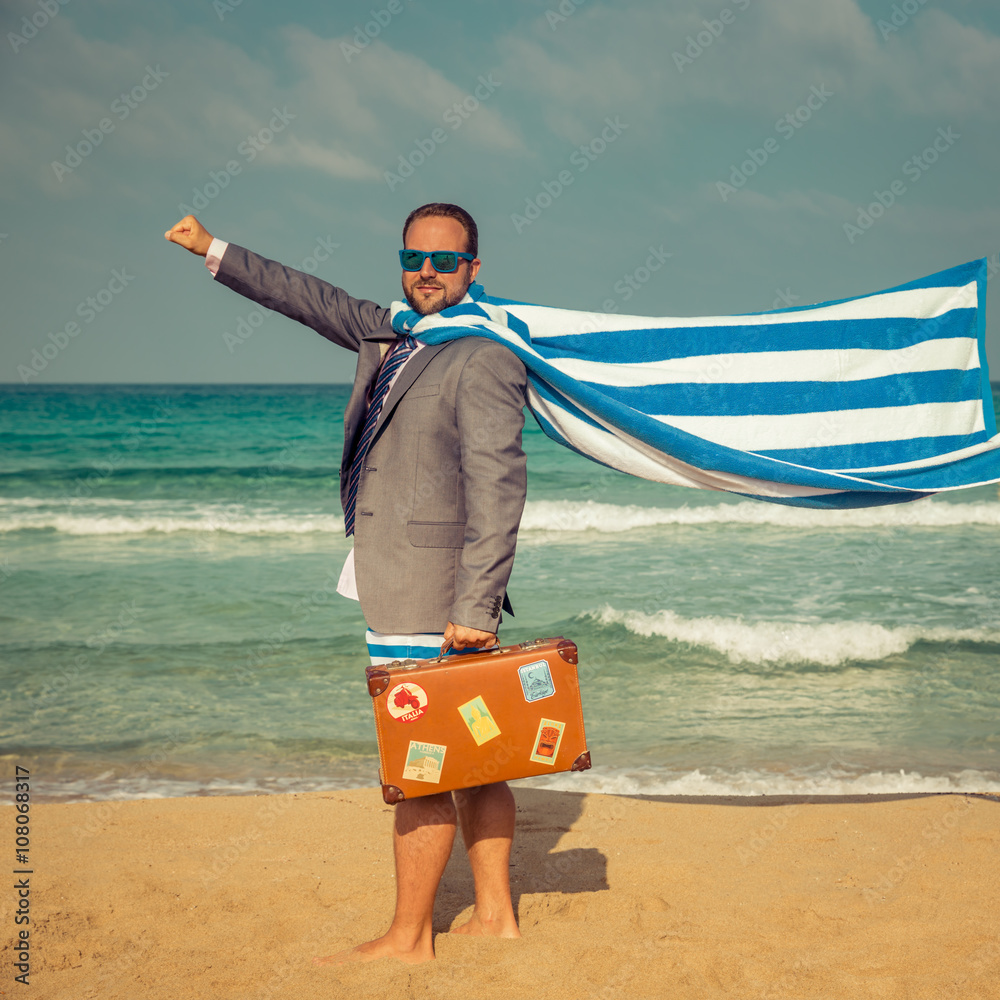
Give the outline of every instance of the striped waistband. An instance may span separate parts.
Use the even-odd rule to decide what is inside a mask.
[[[443,633],[401,634],[389,634],[381,633],[368,629],[365,638],[372,665],[380,665],[402,659],[427,659],[440,655]]]
[[[403,659],[429,659],[440,655],[444,633],[397,634],[386,634],[367,629],[365,638],[372,666],[376,666]],[[465,650],[450,649],[447,655],[459,655],[480,651],[471,649]]]

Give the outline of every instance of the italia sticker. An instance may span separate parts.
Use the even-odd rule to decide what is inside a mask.
[[[400,683],[391,689],[386,696],[386,708],[390,715],[395,719],[402,722],[411,722],[420,718],[425,714],[428,703],[428,697],[423,688],[413,683]]]
[[[525,700],[529,703],[547,698],[554,694],[555,690],[547,660],[541,660],[526,664],[518,668],[518,672]]]
[[[447,746],[410,740],[402,777],[407,779],[431,783],[439,783]]]
[[[475,742],[479,746],[500,735],[500,730],[480,695],[457,708]]]
[[[540,722],[534,745],[534,749],[530,757],[531,761],[554,766],[558,753],[565,726],[564,722],[542,718]]]

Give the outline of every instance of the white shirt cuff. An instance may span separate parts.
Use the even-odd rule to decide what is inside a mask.
[[[354,558],[354,548],[352,547],[343,567],[341,575],[338,582],[337,593],[349,599],[359,601],[356,580]]]
[[[228,243],[214,237],[206,255],[205,264],[214,278],[218,271],[221,264],[222,258],[228,247]]]

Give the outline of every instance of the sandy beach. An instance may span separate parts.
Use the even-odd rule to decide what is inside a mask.
[[[640,799],[515,788],[519,816],[511,869],[515,903],[523,936],[520,941],[477,940],[446,933],[472,906],[472,884],[463,850],[457,844],[437,898],[437,960],[417,968],[386,960],[362,966],[319,969],[309,961],[377,935],[386,927],[395,897],[389,835],[393,814],[376,789],[283,796],[196,798],[33,806],[29,992],[13,981],[14,892],[5,894],[4,990],[47,1000],[166,998],[507,998],[728,997],[751,998],[996,998],[1000,960],[995,884],[1000,804],[994,798],[962,795],[825,798]]]

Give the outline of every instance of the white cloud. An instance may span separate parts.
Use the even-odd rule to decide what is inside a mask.
[[[321,129],[342,130],[370,143],[372,149],[391,156],[438,126],[449,132],[461,132],[464,139],[485,150],[523,154],[526,147],[517,129],[506,121],[496,106],[510,85],[506,77],[481,73],[474,79],[453,81],[423,59],[376,41],[347,61],[341,47],[350,37],[324,39],[297,26],[285,30],[289,59],[302,70],[302,78],[295,90],[295,98]],[[444,117],[454,105],[468,101],[463,109]],[[478,87],[482,100],[474,95]]]
[[[81,196],[102,181],[117,183],[154,163],[159,176],[183,164],[196,172],[219,168],[235,156],[239,144],[268,124],[275,108],[287,108],[295,120],[259,155],[261,165],[300,168],[349,182],[381,181],[384,169],[417,139],[442,126],[457,142],[492,153],[523,156],[527,149],[518,129],[505,119],[499,108],[510,82],[479,89],[484,98],[471,113],[469,96],[480,83],[477,79],[453,81],[423,60],[376,41],[348,64],[337,38],[325,39],[297,26],[282,31],[274,59],[282,73],[230,42],[188,28],[160,37],[137,28],[124,44],[88,37],[66,16],[49,25],[44,42],[5,68],[5,92],[18,98],[7,103],[0,124],[0,132],[17,139],[0,144],[0,165],[7,175],[56,196]],[[54,172],[51,162],[66,160],[66,145],[87,147],[83,130],[95,129],[103,118],[114,126],[76,169]],[[150,66],[162,76],[134,107],[115,102],[148,79]],[[462,115],[445,122],[442,117],[457,102],[467,101]]]
[[[891,93],[895,104],[907,113],[916,116],[948,116],[983,115],[995,121],[997,115],[996,93],[1000,87],[1000,38],[959,22],[940,10],[929,8],[888,38],[883,54],[887,62],[880,73],[872,73]]]
[[[340,152],[311,141],[303,141],[292,134],[282,145],[269,147],[262,156],[264,161],[274,165],[303,166],[321,171],[332,177],[353,180],[361,180],[382,179],[382,172],[354,154]]]
[[[758,111],[764,116],[783,114],[799,91],[821,81],[843,96],[852,114],[867,115],[892,111],[919,117],[970,112],[996,115],[995,95],[1000,84],[1000,38],[984,28],[963,24],[953,15],[932,7],[923,8],[884,40],[875,18],[864,13],[856,0],[754,0],[742,11],[737,1],[701,0],[676,9],[642,3],[588,5],[551,32],[541,20],[502,40],[504,71],[525,92],[544,95],[546,121],[557,130],[575,130],[577,123],[613,110],[643,121],[669,121],[672,109],[695,108],[705,104]],[[718,17],[726,6],[733,15],[725,25]],[[578,133],[563,136],[579,142]]]

